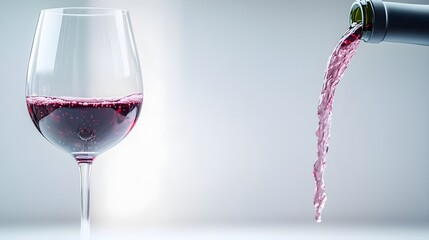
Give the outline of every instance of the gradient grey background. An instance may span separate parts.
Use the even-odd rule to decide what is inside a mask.
[[[94,225],[174,225],[199,223],[230,224],[281,224],[313,222],[313,187],[312,166],[316,156],[316,112],[323,75],[329,55],[348,25],[348,12],[352,1],[197,0],[148,0],[144,1],[84,0],[0,1],[0,78],[1,82],[0,141],[0,226],[68,223],[79,224],[79,178],[77,164],[64,153],[45,141],[33,125],[26,110],[24,91],[28,60],[39,11],[44,8],[74,6],[94,6],[124,8],[130,11],[143,70],[145,90],[144,110],[137,126],[123,142],[97,160],[93,169],[92,215]],[[331,142],[326,177],[328,199],[324,214],[324,224],[339,223],[394,223],[427,224],[429,220],[429,142],[427,138],[429,131],[429,47],[389,43],[375,44],[362,43],[338,87],[334,107]],[[429,1],[409,1],[416,3],[429,3]]]

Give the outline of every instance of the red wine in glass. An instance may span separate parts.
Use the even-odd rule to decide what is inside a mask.
[[[27,106],[31,117],[35,125],[42,135],[53,144],[73,155],[77,161],[92,161],[96,156],[112,147],[122,140],[130,131],[136,122],[140,112],[142,103],[142,94],[135,94],[117,99],[98,99],[76,98],[45,97],[41,96],[27,97]]]

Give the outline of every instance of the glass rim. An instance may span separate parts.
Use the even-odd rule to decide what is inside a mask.
[[[115,8],[93,7],[64,7],[62,8],[53,8],[45,9],[41,10],[41,13],[55,14],[65,16],[103,16],[126,15],[128,14],[128,10]]]

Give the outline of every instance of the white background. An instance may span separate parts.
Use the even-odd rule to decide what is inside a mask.
[[[94,226],[164,226],[190,224],[284,224],[313,222],[313,189],[312,166],[316,156],[316,111],[324,71],[329,54],[348,25],[348,12],[352,1],[211,0],[81,1],[52,0],[38,1],[16,1],[0,0],[0,101],[0,226],[47,224],[79,224],[79,182],[78,169],[73,159],[44,140],[33,125],[26,110],[24,91],[28,60],[39,11],[44,8],[74,6],[91,6],[125,8],[130,11],[143,70],[145,90],[144,108],[138,125],[127,138],[113,149],[99,157],[93,167],[92,220]],[[429,47],[389,43],[373,44],[362,43],[338,87],[334,107],[331,142],[326,177],[328,199],[324,213],[324,224],[357,223],[427,224],[429,220],[429,150],[427,136],[429,132],[429,67]]]

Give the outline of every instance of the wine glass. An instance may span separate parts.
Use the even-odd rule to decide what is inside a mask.
[[[97,156],[120,142],[134,126],[141,110],[143,97],[143,86],[138,56],[131,27],[129,14],[126,10],[102,8],[94,8],[74,7],[41,10],[30,57],[26,88],[26,100],[29,113],[36,127],[43,136],[54,145],[67,152],[75,158],[80,169],[81,181],[81,240],[88,240],[90,236],[90,221],[89,216],[90,194],[90,173],[91,165]]]

